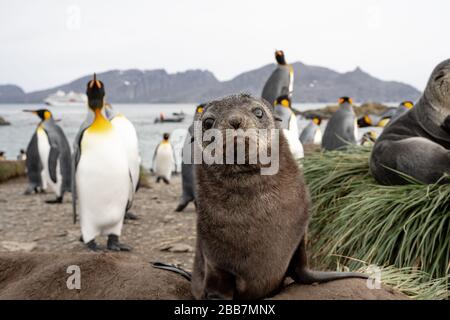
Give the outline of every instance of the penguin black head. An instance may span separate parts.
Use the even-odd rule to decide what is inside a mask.
[[[43,121],[47,120],[51,118],[52,118],[52,114],[49,110],[45,109],[39,109],[37,110],[24,110],[22,111],[32,113],[36,115]]]
[[[368,127],[373,125],[372,122],[371,118],[367,115],[365,115],[357,120],[357,123],[358,127],[362,128],[364,127]]]
[[[345,103],[353,104],[353,102],[351,98],[346,96],[342,96],[344,97],[340,97],[339,100],[339,105],[341,105]]]
[[[163,135],[163,139],[164,141],[168,141],[170,136],[169,133],[164,133]]]
[[[291,106],[291,100],[288,95],[285,95],[278,97],[275,102],[275,105],[280,105],[284,107],[290,108]]]
[[[93,79],[89,81],[87,85],[86,94],[88,98],[88,104],[91,109],[100,109],[102,108],[104,103],[105,91],[104,86],[102,82],[96,78],[96,74],[94,72]]]
[[[409,101],[404,101],[399,105],[406,107],[408,109],[409,109],[413,108],[414,104],[413,102]]]
[[[281,50],[276,50],[275,53],[275,58],[278,64],[282,65],[286,65],[286,62],[284,52]]]

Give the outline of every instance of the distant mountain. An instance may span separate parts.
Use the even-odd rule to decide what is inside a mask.
[[[20,103],[25,101],[26,99],[26,95],[24,91],[19,87],[15,85],[11,85],[7,84],[8,85],[0,85],[0,102],[3,103]]]
[[[170,74],[163,69],[151,70],[113,70],[98,74],[98,78],[104,82],[107,90],[107,100],[112,103],[138,103],[191,102],[196,103],[239,92],[247,92],[256,96],[260,96],[264,83],[275,68],[275,64],[270,64],[260,68],[243,73],[228,81],[219,81],[210,71],[200,70],[191,70]],[[368,101],[390,102],[404,100],[415,100],[422,94],[412,86],[399,82],[379,80],[359,68],[347,73],[340,73],[326,68],[306,65],[300,62],[293,63],[295,79],[294,92],[294,102],[331,102],[344,95],[353,97],[355,101],[363,102]],[[40,91],[25,93],[17,86],[0,86],[0,102],[29,102],[38,103],[57,90],[84,92],[86,84],[92,76],[88,75],[63,85]]]

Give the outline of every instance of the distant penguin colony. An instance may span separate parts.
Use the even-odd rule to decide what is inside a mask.
[[[94,251],[99,250],[95,238],[101,235],[108,236],[107,246],[108,250],[117,251],[128,251],[132,249],[128,246],[119,242],[125,214],[130,197],[133,191],[133,182],[124,141],[112,124],[104,115],[104,105],[105,89],[103,83],[95,77],[87,84],[88,105],[90,114],[85,122],[86,127],[80,129],[74,148],[74,186],[73,190],[74,196],[74,219],[76,219],[77,209],[77,198],[79,208],[82,239],[89,249]],[[94,120],[89,124],[89,118]]]
[[[356,117],[354,112],[352,99],[348,97],[341,97],[339,100],[339,108],[332,116],[327,125],[322,140],[322,149],[329,151],[336,150],[345,148],[351,145],[356,145],[358,138],[358,130]]]
[[[29,112],[38,116],[41,120],[37,127],[27,148],[27,167],[28,171],[29,185],[25,193],[28,194],[39,189],[45,190],[49,187],[56,194],[56,199],[45,201],[50,204],[62,203],[65,191],[71,191],[71,153],[68,141],[62,129],[56,123],[51,112],[46,109],[39,109],[37,110],[24,110],[24,112]]]
[[[162,180],[165,184],[170,184],[171,176],[173,171],[176,171],[176,160],[173,148],[169,140],[170,135],[167,133],[163,133],[163,140],[159,144],[155,150],[153,158],[153,166],[152,164],[153,171],[156,177],[156,182],[158,183]]]

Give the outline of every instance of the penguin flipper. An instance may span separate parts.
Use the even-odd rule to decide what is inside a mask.
[[[83,135],[85,131],[90,125],[86,122],[80,129],[75,139],[73,147],[72,163],[71,178],[72,199],[73,219],[73,223],[76,224],[77,218],[77,206],[76,208],[77,201],[77,197],[76,174],[77,166],[79,162],[81,155],[81,142]]]
[[[56,173],[57,168],[57,164],[60,153],[58,148],[53,146],[52,146],[50,150],[48,162],[49,172],[51,180],[55,183],[57,182],[57,171]]]
[[[163,262],[151,262],[152,266],[157,269],[160,269],[172,272],[180,275],[184,278],[189,281],[191,281],[192,276],[191,273],[181,268],[174,265],[162,263]]]

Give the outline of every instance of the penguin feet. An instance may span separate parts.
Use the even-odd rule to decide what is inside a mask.
[[[48,204],[59,204],[63,202],[63,197],[57,197],[56,199],[52,200],[46,200],[45,202]]]
[[[96,252],[98,251],[98,247],[96,242],[94,241],[96,240],[92,240],[90,241],[86,244],[87,248],[91,251]]]
[[[130,212],[126,212],[125,215],[125,219],[128,220],[138,220],[137,214],[136,216],[134,213]]]
[[[131,247],[125,244],[120,243],[119,241],[119,237],[116,235],[111,234],[111,235],[108,236],[107,247],[108,250],[113,251],[131,251],[132,249]]]
[[[186,208],[190,201],[183,201],[181,202],[180,202],[175,210],[175,212],[181,212]]]
[[[169,185],[170,183],[170,181],[166,178],[162,178],[165,184]]]

